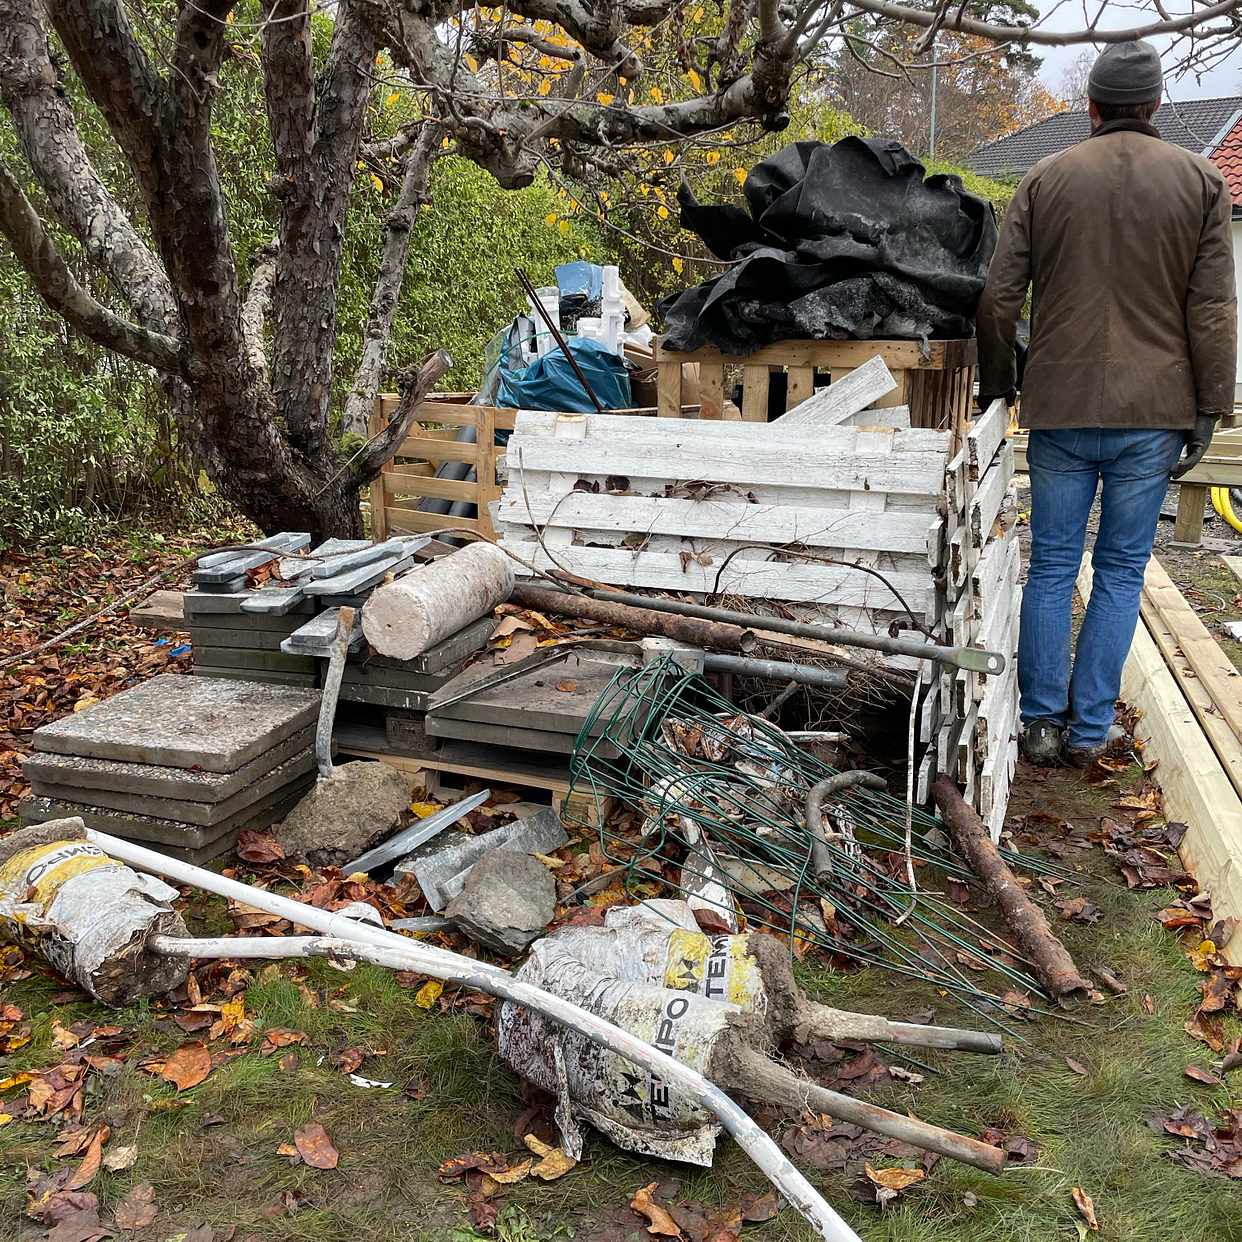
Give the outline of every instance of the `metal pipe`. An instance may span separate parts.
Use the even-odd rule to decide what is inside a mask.
[[[793,621],[766,615],[762,616],[659,597],[650,597],[623,591],[588,589],[584,592],[592,598],[661,611],[842,645],[858,647],[942,663],[963,669],[997,675],[1006,668],[1006,657],[999,653],[964,647],[949,647],[913,639],[895,638],[817,624]]]
[[[695,1071],[629,1032],[610,1023],[591,1012],[510,975],[501,968],[248,885],[110,835],[87,828],[86,839],[112,857],[146,871],[228,897],[321,933],[321,938],[305,938],[302,945],[316,956],[369,961],[395,970],[414,970],[525,1006],[638,1064],[642,1069],[693,1094],[716,1117],[782,1194],[826,1242],[861,1242],[856,1233],[832,1209],[764,1131],[719,1088]]]
[[[826,669],[774,660],[714,653],[705,653],[704,666],[708,672],[727,672],[782,681],[793,681],[820,688],[838,690],[843,689],[847,683],[847,673],[842,669]]]
[[[811,787],[805,799],[805,814],[806,826],[811,839],[811,864],[813,873],[816,877],[831,873],[833,869],[828,849],[828,842],[823,831],[823,803],[832,795],[860,785],[876,790],[886,790],[887,782],[877,774],[861,770],[852,770],[826,778]]]

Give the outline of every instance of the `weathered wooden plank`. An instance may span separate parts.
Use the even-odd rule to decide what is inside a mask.
[[[897,430],[911,430],[911,414],[909,405],[897,405],[892,407],[864,409],[841,420],[839,425],[843,427],[855,427],[862,429],[885,427]]]
[[[814,509],[776,504],[749,504],[733,498],[696,500],[641,496],[622,496],[578,491],[560,496],[528,489],[524,496],[519,488],[508,490],[500,502],[500,521],[522,526],[565,527],[582,531],[616,531],[658,535],[678,535],[734,542],[803,543],[809,546],[919,554],[927,552],[930,524],[926,514],[908,512],[860,513],[842,509]]]
[[[681,418],[682,414],[683,374],[681,361],[674,356],[670,359],[662,358],[657,362],[657,408],[659,417]]]
[[[1242,745],[1242,673],[1232,663],[1154,556],[1147,565],[1143,593],[1144,614],[1154,609],[1167,629],[1176,637],[1177,645],[1201,686],[1208,692],[1221,718],[1232,731],[1236,740]]]
[[[724,390],[724,364],[708,360],[700,363],[700,418],[707,420],[720,420],[723,416]]]
[[[454,461],[475,464],[478,453],[478,444],[441,439],[429,436],[411,436],[404,441],[398,451],[397,456],[420,458],[432,461]]]
[[[765,366],[745,366],[743,372],[742,418],[746,422],[767,423],[770,383],[770,369]]]
[[[788,368],[787,382],[786,412],[809,399],[814,394],[814,366],[796,366],[792,365]]]
[[[422,533],[451,530],[455,533],[470,532],[478,534],[484,533],[478,520],[424,512],[411,508],[389,506],[385,511],[388,524],[394,533]]]
[[[966,438],[967,461],[972,478],[979,479],[993,461],[997,450],[1005,437],[1009,421],[1009,410],[1004,400],[998,398],[975,420]]]
[[[158,630],[181,630],[186,628],[183,592],[171,590],[156,590],[139,605],[131,609],[127,615],[130,623],[143,628]]]
[[[613,585],[636,585],[662,589],[705,593],[721,591],[744,596],[867,608],[872,610],[901,611],[901,606],[890,589],[874,576],[855,568],[735,558],[723,567],[723,556],[709,557],[706,566],[691,556],[607,548],[557,547],[555,561],[534,542],[519,542],[507,535],[501,542],[540,569],[562,568]],[[933,599],[931,578],[924,573],[893,571],[884,575],[920,616]],[[522,566],[516,566],[518,574],[528,573]]]
[[[383,473],[387,491],[387,504],[390,508],[402,497],[409,496],[475,502],[478,496],[478,485],[476,481],[461,481],[416,475],[405,471],[395,470]]]
[[[883,359],[877,356],[832,383],[826,388],[794,404],[774,422],[782,426],[808,426],[827,427],[839,425],[851,416],[865,409],[895,389],[897,384]]]
[[[699,419],[641,419],[613,413],[587,416],[541,411],[517,411],[512,444],[524,444],[528,438],[565,437],[567,430],[576,429],[570,438],[611,443],[617,440],[639,439],[696,451],[702,444],[723,443],[747,448],[778,445],[794,454],[809,451],[854,452],[862,428],[851,426],[816,428],[789,426],[780,420],[763,426],[738,420],[708,427]],[[897,453],[940,453],[947,459],[951,443],[951,433],[915,428],[894,431],[893,451]]]
[[[807,443],[804,453],[774,439],[770,444],[738,445],[723,437],[697,436],[685,444],[672,446],[658,439],[635,436],[622,439],[591,438],[581,441],[526,436],[510,444],[507,459],[511,477],[528,468],[576,475],[581,472],[638,478],[657,476],[740,485],[773,484],[848,490],[877,490],[919,495],[938,495],[942,486],[944,454],[911,452],[884,454],[843,453],[835,448]],[[730,426],[745,428],[752,424],[736,423]]]
[[[982,548],[992,534],[993,526],[1002,510],[1013,474],[1013,462],[1012,451],[1005,446],[998,450],[996,458],[986,470],[971,499],[969,509],[969,529],[971,542],[975,548]]]

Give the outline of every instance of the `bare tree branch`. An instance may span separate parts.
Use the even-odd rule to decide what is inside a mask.
[[[110,277],[144,326],[170,334],[179,331],[179,310],[166,273],[97,174],[78,133],[75,120],[48,51],[43,17],[34,0],[0,0],[0,97],[9,110],[21,148],[59,221],[80,241],[87,257]]]
[[[359,153],[377,45],[375,34],[360,5],[349,2],[338,8],[331,47],[317,87],[313,129],[308,136],[279,109],[278,117],[290,124],[272,135],[298,144],[310,136],[310,149],[304,158],[291,145],[282,158],[293,180],[281,198],[280,239],[272,304],[274,323],[271,378],[279,409],[292,443],[301,451],[315,456],[326,450],[336,322],[336,306],[344,238],[343,222]],[[278,36],[264,41],[264,63],[270,78],[269,94],[285,90],[285,72],[293,74],[289,87],[298,96],[305,90],[304,68],[296,56],[284,55]],[[274,62],[267,57],[282,52]]]
[[[442,349],[430,356],[404,385],[401,398],[393,418],[386,428],[359,454],[351,469],[355,486],[360,487],[374,479],[386,463],[391,460],[405,439],[416,416],[419,405],[439,380],[452,367],[452,358]]]
[[[1023,26],[997,24],[966,16],[960,12],[945,16],[941,28],[977,35],[994,41],[1028,45],[1062,46],[1083,43],[1117,43],[1194,30],[1203,38],[1233,29],[1227,26],[1203,31],[1205,24],[1218,17],[1236,14],[1242,9],[1242,0],[1221,0],[1215,4],[1198,8],[1178,17],[1124,29],[1099,29],[1092,27],[1075,31],[1062,32]],[[913,8],[890,0],[849,0],[854,9],[915,26],[930,27],[937,19],[937,12]]]
[[[30,275],[39,293],[51,308],[60,313],[73,328],[97,344],[164,372],[180,375],[185,372],[185,351],[181,342],[122,319],[99,303],[77,283],[18,184],[4,165],[0,163],[0,230],[8,240],[18,260]]]
[[[306,0],[265,0],[263,5],[262,54],[264,89],[270,132],[279,176],[288,184],[277,189],[277,197],[294,192],[306,177],[313,137],[314,111],[314,86],[309,6]]]
[[[400,297],[413,224],[420,208],[429,201],[428,190],[432,161],[439,144],[441,131],[437,124],[426,122],[407,160],[399,196],[386,220],[380,264],[371,300],[363,341],[363,349],[351,391],[347,399],[344,422],[346,430],[366,436],[370,411],[382,380],[394,318]]]
[[[272,290],[276,269],[277,242],[274,240],[257,252],[250,285],[242,308],[242,331],[253,370],[267,383],[269,379],[269,368],[264,339],[264,327],[270,309]]]

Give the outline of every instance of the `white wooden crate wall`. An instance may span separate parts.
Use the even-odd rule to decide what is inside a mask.
[[[609,584],[698,593],[717,593],[814,605],[816,614],[830,622],[882,633],[904,611],[891,586],[923,624],[936,620],[936,591],[931,569],[940,555],[940,511],[951,436],[946,432],[895,427],[782,427],[775,424],[521,412],[506,452],[506,482],[497,513],[502,543],[539,568],[561,567]],[[867,565],[885,579],[859,567],[816,561],[815,556]],[[806,549],[779,553],[755,544]]]
[[[851,415],[848,424],[810,429],[759,423],[520,412],[506,453],[504,489],[495,516],[502,543],[540,569],[562,568],[606,583],[699,594],[720,593],[799,604],[827,623],[882,633],[905,612],[883,582],[859,568],[819,563],[792,552],[772,561],[770,551],[746,544],[799,545],[809,553],[867,565],[881,572],[921,620],[953,645],[975,645],[1007,655],[1006,672],[992,677],[890,658],[892,663],[918,668],[925,688],[918,733],[925,750],[917,783],[922,802],[937,770],[952,772],[998,837],[1016,762],[1016,660],[1019,561],[1012,493],[1013,453],[1005,438],[1008,415],[996,404],[974,422],[961,451],[950,461],[951,433],[910,428],[902,407]]]
[[[964,787],[966,799],[976,806],[995,839],[1001,833],[1017,757],[1017,656],[1020,556],[1016,533],[1016,506],[1012,492],[1013,450],[1005,438],[1009,412],[998,402],[976,420],[960,453],[949,463],[945,490],[946,512],[940,581],[943,630],[949,643],[1002,652],[1007,660],[1005,671],[995,676],[929,667],[924,673],[925,692],[918,736],[929,748],[919,772],[918,796],[924,799],[936,771],[950,771]]]

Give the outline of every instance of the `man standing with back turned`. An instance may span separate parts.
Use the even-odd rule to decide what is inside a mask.
[[[1088,139],[1035,165],[1022,181],[1006,213],[978,313],[980,401],[1015,395],[1015,328],[1032,285],[1031,342],[1022,385],[1021,422],[1029,428],[1028,459],[1031,489],[1031,556],[1021,615],[1019,679],[1024,752],[1035,763],[1085,766],[1106,748],[1125,661],[1137,623],[1144,572],[1168,483],[1196,465],[1208,446],[1217,419],[1234,407],[1236,324],[1230,193],[1222,176],[1206,159],[1162,140],[1150,122],[1161,100],[1162,74],[1156,49],[1141,40],[1110,45],[1095,62],[1088,84],[1092,133]],[[1070,672],[1071,599],[1093,500],[1102,483],[1100,519],[1093,553],[1094,585]]]

